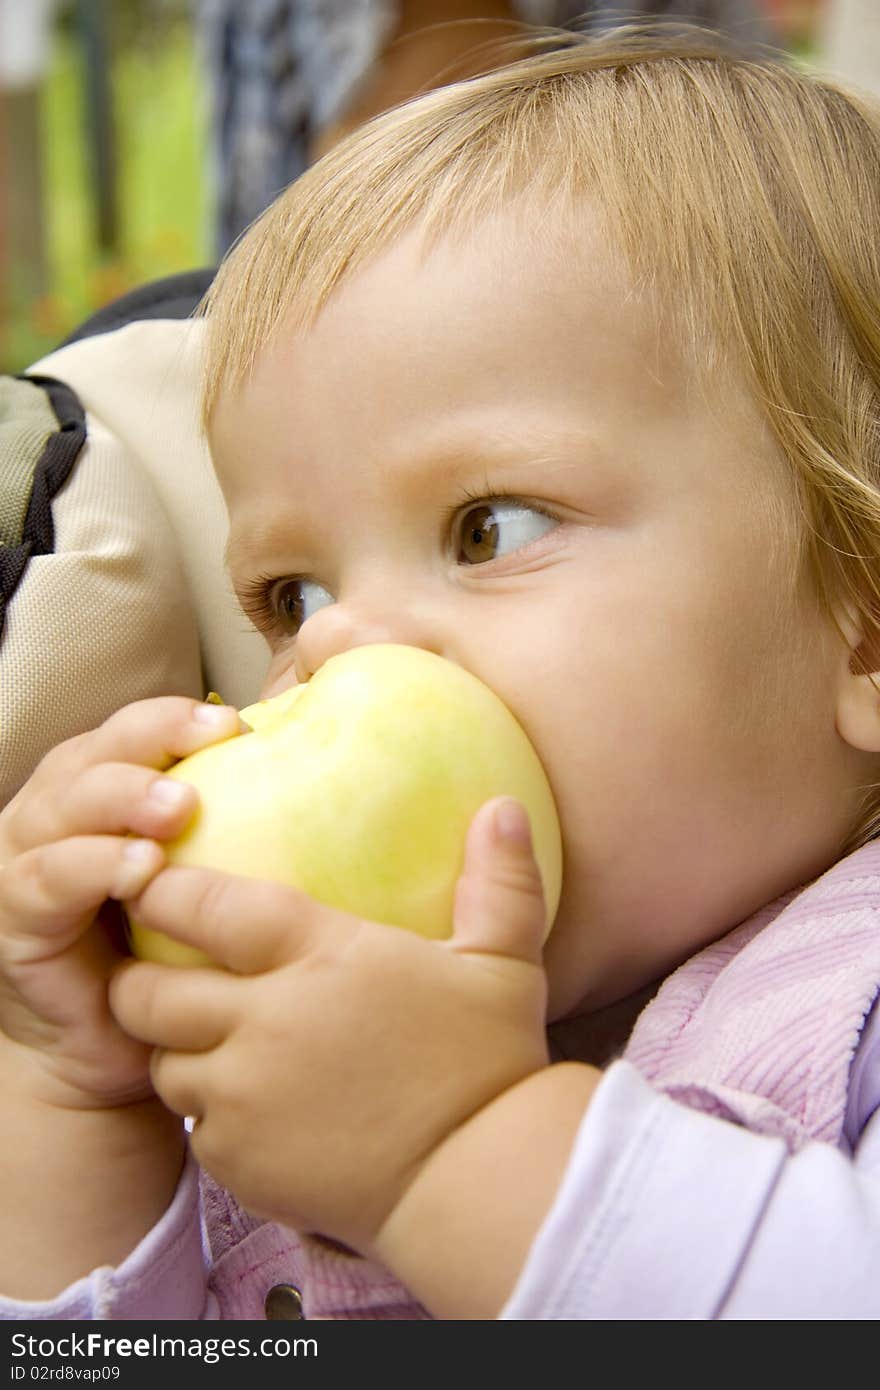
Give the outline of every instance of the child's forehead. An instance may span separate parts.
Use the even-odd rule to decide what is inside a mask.
[[[453,476],[477,457],[492,472],[496,460],[512,471],[518,455],[541,462],[544,473],[560,458],[598,460],[597,477],[611,473],[602,461],[616,457],[615,484],[636,458],[651,457],[652,439],[693,428],[695,416],[722,418],[725,436],[753,443],[764,431],[761,418],[737,377],[728,371],[715,389],[695,378],[648,296],[640,296],[595,224],[582,230],[564,276],[548,258],[535,260],[533,237],[519,244],[524,225],[499,219],[476,228],[468,239],[438,239],[429,248],[415,229],[342,282],[311,325],[291,323],[258,357],[246,389],[222,394],[215,411],[213,441],[222,482],[238,496],[247,492],[256,471],[309,481],[316,469],[339,459],[338,477],[349,483],[367,457],[408,479],[416,472]]]
[[[532,433],[536,416],[564,432],[582,402],[597,404],[603,419],[616,409],[664,424],[706,408],[742,422],[752,435],[763,427],[741,377],[726,362],[722,371],[707,371],[705,356],[687,348],[653,288],[638,285],[609,237],[601,211],[586,205],[554,220],[554,236],[541,237],[522,206],[486,218],[465,232],[431,238],[414,225],[342,280],[310,324],[298,321],[294,312],[259,352],[245,386],[222,392],[214,411],[212,437],[237,435],[239,452],[249,429],[273,448],[267,425],[288,414],[299,431],[312,403],[326,437],[351,412],[363,430],[384,429],[390,418],[408,448],[430,450],[436,440],[436,457],[447,460],[467,451],[481,430],[496,435],[509,417],[509,431]]]
[[[338,281],[329,297],[317,310],[293,294],[286,313],[264,342],[257,356],[257,375],[261,364],[294,354],[305,358],[330,339],[377,344],[404,334],[425,352],[476,355],[490,346],[493,326],[513,334],[511,348],[527,337],[549,340],[574,326],[585,334],[600,332],[630,346],[657,363],[676,364],[682,346],[653,284],[638,283],[611,235],[601,208],[584,198],[576,206],[547,211],[520,199],[472,223],[456,224],[439,232],[418,221],[385,242],[372,256]]]

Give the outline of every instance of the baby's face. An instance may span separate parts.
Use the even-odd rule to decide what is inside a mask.
[[[444,242],[423,261],[415,231],[342,285],[312,329],[291,334],[262,358],[249,385],[216,408],[211,441],[231,520],[230,568],[239,592],[268,575],[274,615],[259,620],[273,652],[265,696],[311,676],[330,656],[355,644],[390,641],[422,646],[459,663],[496,690],[531,737],[552,783],[563,827],[565,880],[559,916],[546,948],[551,1018],[609,1003],[657,977],[771,899],[828,866],[850,821],[864,767],[836,730],[836,704],[848,657],[804,580],[789,581],[790,553],[778,534],[787,496],[785,468],[757,414],[729,374],[710,390],[693,379],[648,307],[634,296],[585,211],[576,242],[559,233],[540,247],[510,217],[484,227],[465,245]]]

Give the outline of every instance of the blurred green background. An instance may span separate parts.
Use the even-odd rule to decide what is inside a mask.
[[[108,10],[109,91],[112,99],[115,179],[115,245],[101,248],[97,222],[93,132],[89,120],[87,63],[75,4],[60,5],[56,13],[49,65],[37,104],[41,160],[43,265],[15,263],[11,249],[6,275],[5,333],[0,334],[0,371],[19,370],[55,347],[81,321],[121,293],[152,278],[207,264],[212,260],[208,184],[206,93],[188,5],[148,0],[116,0]]]

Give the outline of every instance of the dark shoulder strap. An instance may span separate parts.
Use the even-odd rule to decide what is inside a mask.
[[[85,412],[76,394],[63,382],[44,376],[1,377],[0,382],[0,633],[2,637],[6,608],[21,580],[32,556],[52,553],[55,541],[51,503],[69,476],[86,440]]]
[[[76,329],[60,346],[64,347],[82,339],[113,331],[137,320],[150,319],[185,319],[191,315],[211,284],[215,273],[214,268],[202,268],[179,273],[144,284],[104,306]]]

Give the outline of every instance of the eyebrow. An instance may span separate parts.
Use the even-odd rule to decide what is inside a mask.
[[[232,574],[238,568],[247,566],[250,562],[250,554],[272,549],[276,545],[282,543],[290,530],[289,525],[263,524],[254,528],[245,535],[230,533],[223,550],[222,558],[223,566],[227,573]]]

